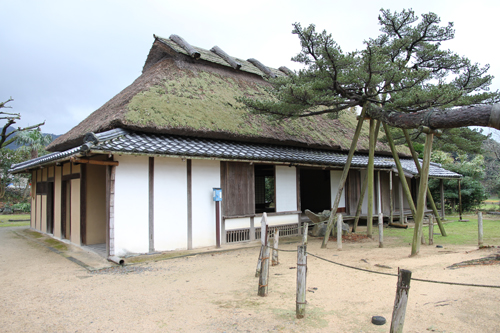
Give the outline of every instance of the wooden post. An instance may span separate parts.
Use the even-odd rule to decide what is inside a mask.
[[[268,246],[264,246],[262,261],[262,267],[259,278],[258,295],[263,297],[268,295],[268,289],[269,267],[269,263],[270,249]]]
[[[393,222],[393,212],[394,208],[393,187],[393,174],[392,169],[389,173],[389,177],[390,183],[389,181],[390,191],[390,211],[389,224],[392,224]]]
[[[397,289],[393,311],[391,325],[390,329],[390,333],[398,333],[403,332],[403,329],[405,317],[409,291],[411,279],[411,271],[402,269],[398,271],[398,278]]]
[[[378,215],[378,222],[379,240],[379,248],[383,248],[383,213],[380,212]]]
[[[321,248],[326,248],[328,241],[333,225],[333,221],[334,214],[337,210],[347,177],[350,167],[353,156],[356,149],[359,136],[362,128],[364,117],[366,111],[367,103],[363,108],[360,115],[354,136],[352,140],[350,149],[343,171],[341,178],[339,182],[339,186],[338,190],[332,209],[332,213],[328,221],[325,235],[322,244]]]
[[[421,233],[423,221],[424,212],[426,204],[426,199],[428,183],[428,179],[430,164],[430,158],[432,147],[433,136],[432,132],[426,134],[426,137],[424,149],[424,155],[422,164],[422,168],[420,176],[420,180],[418,196],[417,201],[417,208],[416,217],[414,214],[415,227],[412,244],[411,256],[417,255],[419,251],[419,240]]]
[[[367,172],[368,172],[368,201],[367,224],[367,237],[372,238],[373,236],[373,208],[374,186],[374,153],[375,145],[374,141],[375,141],[374,135],[375,129],[375,123],[374,119],[370,119],[369,144],[369,156]]]
[[[442,220],[445,220],[445,206],[444,189],[444,183],[443,179],[440,179],[440,188],[441,206],[441,216]]]
[[[462,208],[461,191],[461,181],[462,180],[458,179],[458,188],[459,204],[459,212],[460,222],[462,219]]]
[[[342,214],[339,213],[337,219],[337,248],[338,250],[342,250],[342,232],[343,218]]]
[[[307,262],[306,246],[302,245],[298,246],[297,259],[297,277],[296,300],[296,318],[300,319],[304,318],[305,314],[306,304],[306,284]]]
[[[426,244],[425,237],[423,231],[423,220],[425,219],[422,219],[422,223],[420,225],[420,234],[421,244],[424,245]]]
[[[307,245],[308,239],[308,223],[306,223],[308,222],[304,223],[303,232],[302,245]]]
[[[275,266],[279,264],[278,256],[279,236],[280,231],[279,230],[278,228],[275,228],[274,233],[273,251],[272,256],[272,266]]]
[[[261,249],[257,265],[256,274],[255,276],[259,278],[262,266],[262,259],[264,255],[265,249],[263,248],[267,246],[267,215],[264,211],[261,221]]]
[[[403,224],[405,223],[404,208],[404,198],[402,182],[400,180],[399,185],[399,200],[400,208],[399,206],[400,214],[400,223]]]
[[[433,232],[434,225],[434,221],[433,215],[429,215],[428,217],[429,225],[429,236],[428,245],[433,245],[433,240],[434,230]]]
[[[481,247],[483,246],[483,221],[482,212],[478,212],[478,246]]]
[[[427,198],[430,204],[434,214],[436,216],[436,220],[440,229],[442,236],[447,236],[444,226],[441,222],[435,203],[430,190],[431,189],[427,188]],[[418,160],[418,156],[415,150],[414,149],[412,142],[407,129],[403,129],[403,130],[408,146],[409,147],[417,169],[418,173],[421,175],[422,172],[420,164]]]

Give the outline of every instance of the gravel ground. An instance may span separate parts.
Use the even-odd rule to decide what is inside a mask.
[[[259,248],[250,248],[227,252],[205,254],[122,267],[110,267],[95,271],[90,271],[39,244],[16,234],[21,228],[0,228],[0,301],[1,307],[0,332],[276,332],[385,332],[389,330],[397,278],[345,268],[308,256],[308,265],[306,318],[295,319],[295,305],[296,253],[280,252],[280,265],[270,268],[269,294],[266,298],[257,296],[258,280],[254,277]],[[385,248],[379,250],[377,241],[369,240],[345,244],[343,251],[336,250],[335,242],[330,245],[331,249],[320,249],[320,240],[310,239],[308,251],[333,261],[381,272],[397,273],[398,267],[411,270],[416,278],[479,284],[500,285],[499,265],[478,265],[451,270],[446,268],[454,264],[494,255],[499,251],[493,248],[478,250],[472,247],[447,247],[440,249],[433,246],[422,246],[421,254],[415,258],[408,258],[410,249],[391,246],[391,239],[384,239]],[[500,289],[456,286],[412,281],[405,323],[405,332],[498,332]],[[382,326],[371,325],[371,316],[384,316],[389,322]],[[283,249],[296,250],[297,244],[282,244]]]

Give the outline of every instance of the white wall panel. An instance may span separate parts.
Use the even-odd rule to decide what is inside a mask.
[[[296,214],[293,214],[289,215],[269,216],[267,217],[268,225],[271,226],[287,224],[298,224],[298,215]],[[260,227],[261,223],[261,219],[256,217],[255,221],[255,225],[256,227]]]
[[[276,212],[293,211],[297,211],[297,200],[296,177],[296,167],[280,166],[276,166]]]
[[[187,167],[187,163],[178,158],[167,158],[155,157],[154,174],[154,245],[156,251],[166,251],[182,249],[187,249]]]
[[[337,170],[331,170],[330,172],[331,194],[331,207],[333,207],[333,204],[336,198],[342,174],[343,171]],[[339,208],[346,207],[345,202],[345,188],[342,192],[340,201],[338,206]]]
[[[250,228],[250,218],[248,217],[246,218],[240,218],[226,219],[225,222],[225,229],[228,230],[232,230],[246,228]],[[256,223],[257,219],[254,219],[254,224]],[[259,218],[259,222],[260,224],[260,220]]]
[[[149,232],[148,205],[148,169],[149,163],[148,157],[142,156],[137,157],[133,156],[119,156],[115,155],[115,160],[119,162],[119,166],[116,167],[115,182],[115,206],[114,235],[115,255],[122,256],[128,253],[147,253],[149,249],[149,243],[148,236]]]
[[[220,161],[204,160],[192,160],[192,242],[193,248],[212,246],[216,245],[215,210],[215,204],[212,196],[214,187],[220,187]]]

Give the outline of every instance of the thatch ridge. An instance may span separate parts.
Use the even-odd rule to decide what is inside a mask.
[[[195,47],[201,54],[200,59],[196,60],[192,58],[181,48],[171,41],[156,37],[145,64],[142,74],[130,85],[68,132],[57,139],[47,148],[51,151],[65,150],[81,144],[84,135],[89,132],[97,133],[120,127],[137,131],[164,134],[187,135],[197,137],[235,140],[251,142],[294,145],[339,150],[348,150],[354,131],[356,121],[354,112],[345,112],[337,119],[330,119],[324,116],[285,120],[273,125],[263,116],[251,114],[236,98],[240,96],[261,97],[267,95],[266,89],[270,86],[262,77],[262,72],[245,60],[234,58],[243,65],[238,71],[213,52]],[[368,131],[366,126],[358,144],[358,152],[368,151]],[[379,153],[389,152],[388,147],[379,143],[376,148]],[[273,68],[273,73],[283,73]],[[215,61],[210,57],[216,57],[221,61]]]

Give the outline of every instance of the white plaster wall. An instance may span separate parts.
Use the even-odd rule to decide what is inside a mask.
[[[220,161],[204,160],[192,160],[192,244],[193,248],[211,246],[216,245],[215,209],[215,203],[213,200],[213,187],[220,187]]]
[[[339,170],[332,170],[330,171],[331,193],[331,207],[333,207],[334,202],[336,198],[339,187],[340,182],[343,171]],[[346,207],[345,202],[345,188],[342,192],[340,201],[338,206],[339,208]]]
[[[297,211],[297,197],[296,174],[296,167],[280,166],[276,166],[276,212],[293,211]]]
[[[267,217],[267,221],[269,226],[281,225],[298,223],[298,215],[296,214],[292,214],[290,215],[270,216]],[[256,218],[255,221],[255,225],[256,227],[260,227],[261,223],[260,224],[261,220],[260,218]]]
[[[115,155],[115,160],[119,162],[119,166],[116,167],[115,182],[115,204],[114,235],[115,255],[122,256],[128,253],[147,253],[149,250],[149,224],[148,211],[149,213],[148,176],[149,162],[148,157],[142,156],[119,156]]]
[[[250,228],[250,218],[248,217],[246,218],[242,218],[226,219],[225,222],[225,230],[232,230],[246,228]],[[257,220],[255,218],[254,221],[254,226]],[[260,219],[259,222],[260,224]]]
[[[154,246],[156,251],[166,251],[182,249],[187,249],[187,163],[178,158],[167,158],[155,157],[154,172]]]

